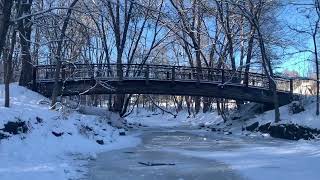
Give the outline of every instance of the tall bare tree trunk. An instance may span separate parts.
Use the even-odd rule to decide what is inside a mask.
[[[201,97],[197,96],[194,97],[195,105],[195,112],[197,115],[200,111],[201,107]]]
[[[316,115],[319,115],[319,87],[319,64],[317,48],[317,41],[316,37],[319,24],[320,19],[318,19],[318,21],[316,23],[315,31],[313,33],[312,38],[313,36],[313,41],[315,57],[316,71],[317,87],[317,92],[316,109]]]
[[[191,109],[190,96],[185,96],[185,99],[187,107],[188,114],[190,117],[191,113]]]
[[[31,44],[30,42],[31,38],[31,33],[32,29],[31,28],[32,24],[31,17],[25,17],[18,21],[19,39],[20,39],[21,49],[21,60],[22,62],[21,73],[19,81],[19,85],[27,87],[30,87],[32,80],[32,73],[33,65],[30,52]],[[20,0],[17,5],[18,7],[18,17],[22,17],[31,13],[32,0],[29,0],[28,3],[24,2],[25,1]]]
[[[274,77],[273,71],[271,65],[271,63],[266,53],[266,50],[264,44],[264,40],[262,35],[257,26],[257,30],[259,38],[259,44],[261,52],[262,60],[262,64],[265,71],[265,73],[268,78],[269,83],[269,87],[272,93],[273,93],[273,97],[275,112],[275,121],[276,123],[280,121],[279,101],[279,100],[277,92],[277,86]]]
[[[5,52],[3,56],[4,64],[4,70],[5,76],[4,74],[5,92],[5,107],[9,107],[10,105],[10,92],[9,88],[12,77],[12,61],[14,48],[16,41],[16,32],[14,29],[11,37],[10,48],[7,52]]]
[[[10,24],[9,24],[11,13],[11,9],[13,4],[13,0],[0,0],[0,56],[1,58],[2,51],[6,41],[6,38],[9,27]]]
[[[249,84],[249,77],[250,65],[252,57],[253,46],[254,40],[255,28],[252,26],[251,25],[250,37],[249,39],[247,52],[245,68],[245,73],[244,84]]]
[[[64,42],[65,35],[69,22],[72,12],[72,8],[75,6],[78,1],[79,0],[73,0],[68,9],[66,17],[64,20],[59,39],[58,44],[57,51],[55,56],[56,62],[56,68],[54,76],[54,85],[52,93],[52,98],[51,108],[54,109],[55,109],[57,100],[57,97],[61,87],[60,87],[59,83],[61,67],[62,67],[62,57],[63,59],[62,50]]]
[[[3,50],[4,45],[5,47],[7,34],[9,28],[9,24],[11,13],[11,9],[13,4],[13,0],[0,0],[0,58]],[[12,64],[10,60],[10,57],[9,52],[5,52],[3,56],[2,56],[4,64],[4,72],[5,92],[5,107],[9,107],[10,103],[9,85],[11,77],[11,68]],[[12,55],[11,58],[12,60]]]
[[[203,97],[203,113],[205,113],[209,111],[211,103],[211,98],[207,97]]]

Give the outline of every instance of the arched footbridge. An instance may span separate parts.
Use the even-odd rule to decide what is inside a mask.
[[[197,96],[232,99],[255,102],[266,104],[273,104],[273,99],[272,93],[269,89],[268,79],[265,75],[256,73],[247,73],[239,71],[209,68],[198,68],[182,66],[152,65],[126,64],[119,65],[113,64],[71,64],[67,65],[63,65],[61,69],[59,85],[61,86],[59,94],[63,96],[99,94],[147,94],[170,95]],[[37,65],[33,71],[33,83],[32,88],[36,91],[48,97],[52,94],[54,83],[55,65]],[[293,79],[279,77],[275,77],[280,104],[283,105],[290,103],[294,97],[293,90]]]

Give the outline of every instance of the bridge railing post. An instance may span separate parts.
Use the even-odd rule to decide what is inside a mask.
[[[224,84],[225,80],[225,72],[223,68],[221,71],[221,83]]]
[[[93,63],[91,66],[92,73],[90,73],[90,78],[93,79],[95,78],[95,66]]]
[[[290,94],[293,95],[293,80],[294,79],[290,78]]]
[[[202,69],[200,67],[196,67],[196,76],[197,80],[196,78],[197,81],[197,85],[201,84],[200,83],[200,79],[202,74],[200,73],[202,73]]]
[[[149,80],[150,76],[149,78],[150,74],[150,66],[148,65],[146,65],[145,76],[145,80],[146,84],[149,84]]]
[[[123,64],[121,64],[117,63],[116,68],[116,77],[119,79],[117,80],[121,82],[122,80],[123,82]]]
[[[244,82],[246,87],[250,86],[249,85],[249,77],[248,73],[245,73],[244,78]]]
[[[172,71],[171,74],[171,80],[174,84],[175,78],[175,66],[173,66],[171,70]]]
[[[212,81],[212,72],[211,68],[207,70],[208,74],[208,81]]]
[[[62,81],[64,81],[66,76],[66,70],[65,72],[66,66],[67,65],[62,65],[62,70],[61,68],[62,73],[61,71],[61,77]]]
[[[32,71],[33,80],[32,83],[32,89],[33,91],[37,91],[37,67],[35,66],[33,66]]]

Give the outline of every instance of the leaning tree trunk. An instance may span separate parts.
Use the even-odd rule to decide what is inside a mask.
[[[277,86],[274,78],[273,71],[271,65],[271,63],[267,56],[266,51],[264,44],[264,40],[262,35],[258,28],[257,29],[257,30],[259,38],[259,44],[262,57],[262,64],[269,82],[269,86],[270,90],[273,94],[273,98],[275,111],[275,121],[276,123],[280,121],[279,101],[279,100],[277,92]]]
[[[64,20],[59,39],[58,44],[56,55],[56,68],[54,76],[54,85],[52,93],[52,98],[51,109],[55,109],[57,100],[57,97],[61,87],[60,86],[59,84],[60,74],[62,63],[62,49],[65,35],[68,25],[72,13],[72,9],[78,1],[79,0],[73,0],[73,1],[71,4],[68,9],[66,18]]]
[[[249,85],[249,73],[252,56],[253,46],[254,39],[255,29],[252,25],[251,29],[250,36],[248,44],[247,54],[245,66],[245,73],[244,84]]]

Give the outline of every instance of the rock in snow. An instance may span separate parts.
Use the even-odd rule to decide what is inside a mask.
[[[104,141],[102,140],[96,140],[97,143],[101,145],[104,145]]]
[[[259,125],[259,122],[256,122],[246,127],[246,130],[249,131],[253,131],[257,129]]]
[[[52,132],[52,133],[54,136],[59,137],[63,135],[64,133],[65,132],[60,132],[60,133],[53,131]]]

